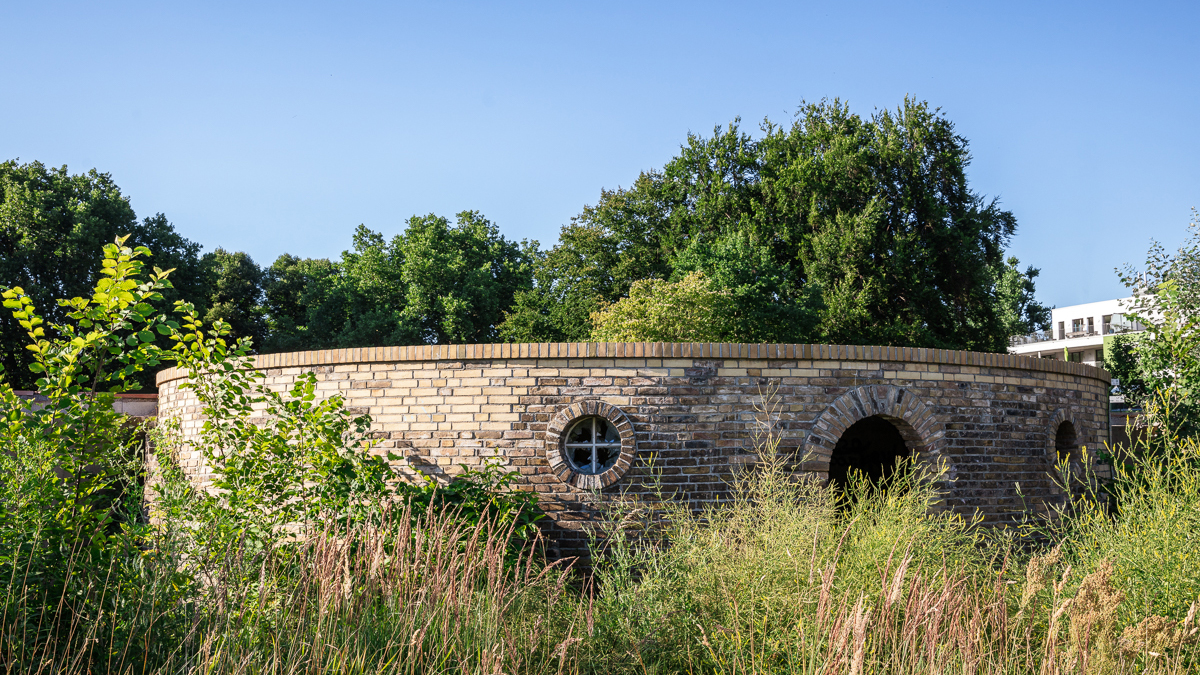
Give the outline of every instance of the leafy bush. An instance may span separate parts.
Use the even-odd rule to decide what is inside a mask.
[[[203,325],[188,304],[179,303],[182,323],[155,312],[152,304],[169,285],[164,270],[144,275],[145,248],[130,249],[119,239],[104,249],[103,276],[90,297],[61,301],[71,322],[47,326],[22,288],[4,290],[5,305],[30,335],[39,399],[21,400],[6,383],[0,388],[0,574],[7,584],[0,598],[0,661],[7,673],[39,662],[82,672],[173,664],[208,646],[194,641],[199,631],[232,620],[223,599],[219,607],[206,607],[222,584],[240,589],[242,602],[273,603],[296,575],[304,576],[310,542],[337,532],[356,537],[366,526],[393,551],[447,544],[413,532],[414,525],[436,522],[472,555],[498,548],[511,565],[531,555],[524,543],[536,536],[537,495],[511,490],[514,477],[493,466],[466,472],[446,487],[401,483],[383,458],[371,454],[367,434],[370,418],[350,416],[339,395],[318,401],[314,376],[303,377],[287,392],[272,391],[248,365],[248,341],[227,345],[228,324]],[[198,490],[170,460],[180,440],[170,419],[154,431],[163,472],[157,481],[154,524],[143,514],[143,431],[113,410],[114,394],[134,388],[140,372],[173,360],[193,372],[188,384],[201,400],[206,417],[199,445],[212,467],[213,483]],[[407,523],[397,524],[393,505],[408,500]],[[156,345],[156,334],[170,337],[176,348],[167,352]],[[278,608],[258,606],[256,616],[272,621]]]
[[[179,470],[168,471],[169,492],[183,498],[166,501],[176,517],[197,523],[202,547],[212,555],[224,555],[232,545],[261,549],[288,539],[303,538],[334,523],[345,525],[376,519],[388,503],[409,502],[417,514],[452,508],[468,524],[496,518],[498,525],[511,526],[514,547],[536,535],[535,521],[542,516],[534,493],[513,489],[516,476],[489,464],[480,470],[466,470],[443,487],[426,476],[423,485],[401,481],[387,462],[400,458],[389,452],[382,456],[372,453],[369,416],[352,416],[339,393],[318,400],[316,376],[302,374],[285,393],[267,386],[262,372],[252,368],[247,340],[227,344],[228,327],[220,323],[208,327],[183,304],[181,329],[173,334],[179,366],[189,373],[181,387],[195,394],[205,418],[196,442],[211,473],[211,489],[188,490],[187,479]],[[171,467],[170,452],[160,453],[160,464]],[[175,429],[178,421],[164,420],[165,427]]]
[[[1139,419],[1142,425],[1163,426],[1184,437],[1200,436],[1200,214],[1193,212],[1190,235],[1176,253],[1170,255],[1156,241],[1148,252],[1144,270],[1127,266],[1121,278],[1135,296],[1127,315],[1146,325],[1146,331],[1113,349],[1123,392],[1134,407],[1144,409]],[[1169,399],[1166,406],[1157,403],[1165,398]]]
[[[113,410],[114,395],[137,387],[137,375],[163,362],[164,354],[155,344],[156,334],[172,330],[151,305],[169,285],[161,269],[144,276],[144,248],[130,249],[121,238],[104,247],[101,276],[90,297],[58,301],[69,321],[48,326],[22,288],[5,289],[4,304],[27,332],[39,398],[30,402],[17,397],[8,384],[0,384],[0,485],[0,571],[8,587],[0,600],[4,622],[6,656],[35,661],[74,648],[76,661],[86,666],[114,652],[143,657],[151,645],[136,638],[151,615],[141,603],[148,569],[156,564],[157,553],[144,547],[148,527],[142,516],[141,463],[141,430]],[[180,589],[181,582],[168,567],[167,584]],[[157,630],[170,631],[169,623],[161,620]]]
[[[628,296],[591,314],[593,327],[591,339],[602,342],[628,342],[633,341],[662,342],[716,342],[724,340],[732,329],[734,305],[729,292],[711,289],[709,281],[702,272],[693,272],[675,283],[655,278],[633,282]]]

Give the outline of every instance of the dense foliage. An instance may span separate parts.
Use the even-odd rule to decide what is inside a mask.
[[[1200,216],[1193,212],[1191,234],[1175,253],[1168,253],[1157,241],[1152,245],[1143,268],[1126,267],[1121,277],[1133,294],[1134,300],[1127,313],[1147,326],[1145,332],[1118,337],[1106,347],[1106,366],[1120,381],[1119,389],[1132,407],[1143,410],[1142,424],[1162,426],[1183,437],[1200,437]]]
[[[593,327],[590,339],[599,342],[733,342],[737,327],[732,320],[733,301],[728,291],[714,290],[708,278],[702,272],[693,272],[676,282],[670,282],[660,279],[649,279],[633,282],[628,297],[604,307],[590,316]]]
[[[1014,261],[1006,268],[1003,250],[1017,225],[1014,216],[967,186],[968,146],[950,121],[923,103],[908,100],[896,111],[883,110],[863,119],[837,101],[805,105],[790,126],[765,121],[757,139],[733,124],[706,137],[691,134],[681,153],[659,170],[645,172],[628,188],[602,192],[600,201],[563,228],[559,243],[545,256],[535,277],[535,290],[522,293],[501,332],[510,340],[549,341],[580,339],[591,331],[583,317],[627,295],[635,282],[646,279],[677,280],[693,270],[703,271],[735,299],[734,320],[752,341],[863,343],[1004,351],[1010,332],[1046,322],[1045,310],[1030,298],[1034,271],[1019,272]]]
[[[180,236],[161,213],[138,221],[128,199],[107,174],[94,171],[72,176],[64,168],[48,168],[38,162],[23,164],[10,161],[0,163],[0,286],[20,287],[51,325],[63,322],[70,309],[56,304],[55,299],[86,295],[102,275],[101,250],[118,236],[128,236],[129,245],[147,247],[155,251],[155,264],[162,269],[174,269],[171,286],[160,291],[167,303],[186,298],[205,308],[210,279],[200,262],[200,246]],[[34,389],[34,379],[28,367],[34,356],[25,348],[25,332],[11,316],[4,312],[0,316],[0,360],[9,382],[17,389]],[[160,346],[166,346],[165,338],[159,338]]]
[[[390,240],[360,225],[354,236],[354,250],[344,252],[338,262],[281,256],[266,272],[264,309],[269,323],[265,351],[394,345],[488,342],[498,340],[497,327],[516,292],[530,287],[536,243],[508,241],[494,224],[475,211],[460,212],[455,223],[434,215],[410,217],[405,231]]]
[[[719,302],[698,315],[702,321],[676,319],[668,332],[621,330],[627,340],[650,340],[667,333],[687,342],[717,336],[727,341],[863,343],[1004,351],[1009,336],[1046,328],[1049,311],[1034,299],[1035,267],[1023,269],[1003,252],[1016,227],[1015,216],[968,186],[969,146],[946,117],[924,103],[908,99],[898,108],[860,117],[838,101],[804,105],[789,125],[764,121],[757,136],[735,123],[708,136],[690,135],[677,156],[660,169],[643,172],[629,188],[601,191],[599,200],[563,227],[558,243],[543,252],[536,242],[510,240],[476,210],[459,213],[453,221],[433,214],[408,218],[401,233],[389,239],[361,225],[340,257],[302,259],[286,253],[264,268],[245,253],[219,247],[201,256],[199,245],[182,238],[162,214],[138,221],[127,199],[106,173],[71,174],[36,163],[0,163],[0,284],[21,287],[55,323],[62,315],[51,299],[82,294],[96,281],[100,248],[118,234],[154,250],[158,267],[174,270],[165,300],[190,302],[199,320],[226,323],[257,352],[395,345],[519,341],[583,341],[612,332],[594,322],[645,302],[622,300],[652,288],[660,296],[698,272]],[[32,388],[16,324],[0,316],[0,359],[15,387]],[[141,387],[153,388],[146,374]]]
[[[1200,447],[1161,426],[1155,451],[1118,466],[1105,495],[1082,489],[1039,529],[1055,547],[1026,552],[1003,534],[938,509],[937,476],[903,466],[886,491],[852,480],[853,499],[790,475],[771,434],[785,416],[764,401],[759,462],[735,482],[733,500],[696,510],[672,493],[611,504],[591,527],[595,565],[587,578],[535,554],[537,500],[497,466],[467,472],[448,485],[401,482],[371,449],[365,419],[352,417],[339,396],[318,397],[312,378],[302,378],[288,391],[274,391],[247,365],[247,341],[230,342],[227,323],[206,324],[187,303],[178,303],[179,321],[154,309],[169,284],[163,271],[145,272],[145,251],[118,241],[105,247],[101,278],[89,296],[61,302],[66,320],[50,327],[21,288],[5,290],[5,304],[27,335],[44,405],[32,406],[0,383],[0,575],[0,664],[6,672],[105,673],[149,672],[808,673],[1069,673],[1189,672],[1196,662],[1200,545]],[[130,388],[139,371],[169,360],[186,369],[206,419],[196,442],[212,472],[212,491],[191,484],[174,461],[180,438],[169,419],[157,431],[153,512],[144,514],[136,429],[111,410],[111,394]],[[714,293],[696,273],[678,290],[653,283],[646,298],[703,297]],[[162,349],[153,334],[166,335],[172,346]]]
[[[57,301],[64,320],[49,323],[20,286],[3,290],[4,306],[24,333],[37,399],[19,398],[10,385],[0,382],[0,572],[6,587],[0,598],[0,665],[5,673],[60,659],[83,671],[106,671],[111,661],[154,665],[176,650],[214,578],[209,573],[235,553],[241,562],[236,579],[220,579],[240,586],[269,583],[266,564],[289,560],[304,543],[330,528],[394,526],[384,533],[390,547],[411,546],[416,524],[436,520],[492,530],[501,563],[513,564],[527,554],[540,514],[535,494],[512,490],[513,476],[495,465],[466,470],[444,485],[422,475],[417,482],[401,480],[383,457],[372,454],[366,431],[371,419],[351,416],[338,395],[317,399],[313,377],[301,378],[290,391],[278,392],[265,385],[261,373],[248,368],[248,341],[225,342],[231,328],[222,321],[207,325],[188,302],[177,302],[178,321],[156,309],[170,285],[167,271],[144,269],[149,251],[120,237],[103,248],[101,276],[88,296]],[[164,418],[155,432],[154,518],[147,518],[145,430],[114,410],[114,396],[138,386],[138,375],[170,361],[183,368],[206,416],[197,445],[211,471],[211,489],[198,489],[174,462],[179,440],[176,421]],[[171,347],[159,347],[158,337],[166,337]]]

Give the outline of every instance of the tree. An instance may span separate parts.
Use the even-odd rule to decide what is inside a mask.
[[[505,310],[512,306],[515,294],[531,286],[533,252],[537,247],[537,242],[510,242],[500,235],[497,227],[474,210],[458,213],[456,224],[451,226],[446,219],[432,215],[410,218],[403,240],[404,260],[403,280],[407,286],[406,303],[403,316],[417,331],[422,342],[433,344],[493,342],[498,338],[497,326],[503,319]]]
[[[200,263],[207,278],[208,288],[207,307],[202,320],[208,323],[223,321],[230,325],[232,334],[237,338],[247,337],[257,349],[263,344],[266,331],[262,302],[263,272],[248,254],[241,252],[230,252],[220,247],[212,252],[204,255]]]
[[[628,296],[593,313],[590,318],[593,325],[591,340],[601,342],[726,342],[733,328],[734,301],[729,291],[714,290],[708,278],[701,272],[691,272],[677,283],[658,279],[645,279],[633,283]]]
[[[1005,265],[1003,251],[1016,226],[1014,215],[972,191],[967,184],[968,144],[944,115],[908,98],[897,111],[881,110],[864,120],[838,101],[804,105],[790,127],[764,121],[758,140],[740,130],[738,121],[706,138],[691,134],[679,154],[659,170],[645,172],[627,189],[605,191],[564,229],[559,242],[540,262],[533,292],[520,296],[502,331],[509,338],[557,340],[591,330],[569,308],[595,307],[627,295],[633,283],[643,279],[678,279],[681,272],[701,270],[736,298],[741,323],[776,341],[799,342],[815,340],[1004,351],[1009,337],[996,286]]]
[[[548,252],[531,252],[534,267],[532,288],[518,291],[499,328],[500,339],[507,342],[580,342],[588,340],[592,329],[589,316],[607,303],[616,302],[629,288],[613,278],[613,269],[618,259],[616,238],[596,228],[573,223],[562,228],[558,245]]]
[[[65,167],[49,168],[38,162],[19,164],[16,160],[0,163],[0,287],[21,287],[49,324],[63,324],[67,310],[57,305],[55,299],[87,295],[101,276],[102,250],[117,237],[128,235],[127,246],[146,246],[155,252],[150,264],[171,272],[175,287],[162,290],[165,301],[188,300],[200,307],[207,307],[207,283],[199,261],[200,246],[180,236],[162,213],[138,221],[128,199],[108,174],[94,170],[72,176]],[[15,388],[33,388],[35,378],[29,369],[33,356],[21,346],[24,332],[7,312],[0,316],[0,361],[7,379]],[[142,386],[153,386],[153,373],[141,373]]]
[[[1020,261],[1015,257],[1009,257],[995,282],[999,318],[1007,335],[1025,335],[1040,331],[1049,330],[1051,321],[1051,309],[1037,302],[1034,296],[1035,289],[1034,280],[1041,272],[1031,265],[1022,273],[1019,268]]]
[[[283,255],[265,272],[266,313],[270,331],[267,342],[271,349],[309,349],[495,341],[504,311],[513,305],[515,295],[532,287],[533,260],[537,257],[537,242],[512,242],[500,235],[497,227],[477,212],[460,212],[455,223],[433,214],[409,218],[406,231],[389,240],[362,225],[355,231],[353,250],[345,251],[336,263],[325,260],[301,260],[293,256]]]
[[[728,326],[724,340],[751,343],[775,343],[798,342],[820,334],[820,314],[824,306],[820,285],[814,282],[793,289],[790,266],[777,262],[767,244],[751,233],[732,231],[709,242],[693,242],[676,256],[674,279],[684,272],[701,273],[706,269],[715,287],[730,295],[731,303],[722,323]]]
[[[1137,349],[1142,333],[1129,333],[1105,338],[1104,353],[1104,367],[1114,378],[1113,393],[1123,395],[1128,403],[1139,409],[1154,391],[1145,380],[1139,364]]]
[[[267,319],[267,336],[260,351],[271,353],[317,349],[331,340],[328,334],[317,334],[312,330],[338,273],[336,265],[327,259],[303,259],[285,253],[263,272],[264,308]]]
[[[407,287],[403,278],[406,259],[403,236],[395,236],[389,243],[383,236],[360,225],[354,236],[354,250],[343,252],[338,268],[340,273],[310,318],[316,335],[325,336],[335,347],[349,347],[420,344],[419,336],[403,316]]]
[[[301,259],[284,253],[266,272],[264,284],[269,335],[266,343],[268,351],[277,351],[413,344],[417,341],[415,331],[403,320],[406,287],[402,279],[404,258],[402,237],[398,236],[388,241],[380,234],[360,225],[353,236],[353,250],[344,251],[340,260],[335,262],[324,259]]]
[[[1130,404],[1143,410],[1143,421],[1184,437],[1194,437],[1200,433],[1200,293],[1200,214],[1193,210],[1189,236],[1176,252],[1168,253],[1159,242],[1152,242],[1144,270],[1127,265],[1119,277],[1133,292],[1134,299],[1127,314],[1147,326],[1144,332],[1113,347],[1115,374],[1120,378],[1122,390]]]

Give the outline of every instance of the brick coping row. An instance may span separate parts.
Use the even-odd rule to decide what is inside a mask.
[[[1093,378],[1109,384],[1111,377],[1107,371],[1080,363],[1017,355],[940,349],[857,345],[639,342],[635,343],[536,343],[464,344],[355,348],[264,354],[253,356],[255,369],[383,362],[444,361],[453,360],[609,358],[790,360],[906,362],[1029,370]],[[159,372],[156,379],[158,385],[186,377],[186,372],[173,367]]]

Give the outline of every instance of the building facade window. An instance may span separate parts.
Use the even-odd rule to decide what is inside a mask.
[[[1058,325],[1058,339],[1064,339],[1065,335],[1064,322],[1059,320]]]

